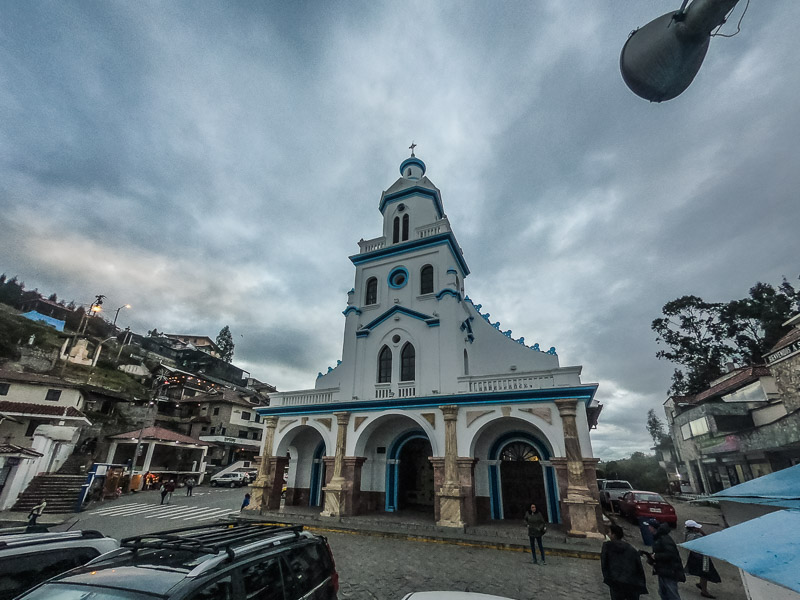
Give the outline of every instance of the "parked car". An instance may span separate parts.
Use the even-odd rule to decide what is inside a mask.
[[[247,484],[251,483],[255,481],[258,475],[258,471],[254,469],[248,469],[242,471],[245,475],[247,479]]]
[[[215,475],[211,477],[210,482],[212,486],[217,486],[240,487],[248,484],[248,478],[244,472],[234,471],[236,472],[231,472]]]
[[[623,517],[636,521],[641,517],[646,518],[652,518],[661,522],[665,522],[675,527],[677,522],[677,516],[673,506],[666,501],[661,495],[653,492],[635,490],[623,494],[618,501],[619,511]]]
[[[614,510],[617,508],[618,501],[621,495],[634,489],[628,481],[622,480],[612,480],[608,479],[602,482],[602,489],[599,490],[601,504],[607,508]]]
[[[247,598],[280,598],[286,600],[335,600],[338,592],[338,577],[329,545],[324,537],[302,531],[302,526],[284,527],[257,522],[202,525],[159,532],[123,539],[118,550],[103,556],[86,565],[43,583],[20,598],[26,600],[80,599],[115,600],[236,600]]]
[[[0,535],[0,600],[10,600],[45,580],[86,563],[102,554],[119,548],[119,542],[115,539],[106,537],[96,531],[85,531],[24,533]]]

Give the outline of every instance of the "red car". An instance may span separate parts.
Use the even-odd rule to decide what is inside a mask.
[[[672,505],[665,501],[661,495],[653,492],[646,491],[632,490],[622,495],[619,500],[619,511],[621,515],[634,521],[638,521],[640,517],[645,518],[652,518],[662,522],[668,523],[674,527],[677,522],[677,516]]]

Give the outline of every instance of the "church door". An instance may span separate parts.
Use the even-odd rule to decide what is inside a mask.
[[[399,454],[397,509],[402,509],[433,513],[434,501],[434,487],[433,468],[429,460],[432,453],[431,444],[427,439],[417,438],[410,440],[404,444]]]
[[[503,515],[505,519],[521,519],[531,503],[535,503],[540,511],[547,515],[547,504],[544,477],[539,455],[532,445],[521,441],[516,441],[507,445],[500,454],[500,471],[502,495]]]

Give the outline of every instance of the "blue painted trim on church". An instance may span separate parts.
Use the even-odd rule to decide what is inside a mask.
[[[408,398],[341,402],[322,404],[293,406],[263,407],[256,408],[255,412],[262,416],[277,415],[296,415],[330,413],[334,411],[351,411],[355,412],[396,409],[424,408],[450,404],[462,406],[508,403],[550,402],[560,399],[575,399],[588,403],[594,398],[598,384],[588,384],[577,387],[554,388],[530,390],[518,390],[511,392],[503,392],[429,396]]]
[[[418,186],[414,186],[388,194],[384,194],[379,205],[379,210],[383,215],[386,205],[390,203],[399,201],[410,196],[416,195],[427,196],[433,200],[437,212],[437,216],[440,220],[444,215],[441,198],[438,191],[430,189],[426,187]]]
[[[444,233],[400,244],[392,245],[381,249],[366,253],[350,256],[349,258],[354,265],[358,265],[376,260],[392,257],[415,251],[420,249],[444,244],[448,245],[452,253],[462,270],[464,276],[469,275],[470,271],[451,232]]]

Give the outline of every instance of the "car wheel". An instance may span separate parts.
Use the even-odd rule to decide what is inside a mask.
[[[236,483],[235,482],[231,482],[230,487],[232,488],[236,487]]]
[[[211,484],[212,487],[216,487],[217,486],[217,482],[216,481],[212,481]]]

